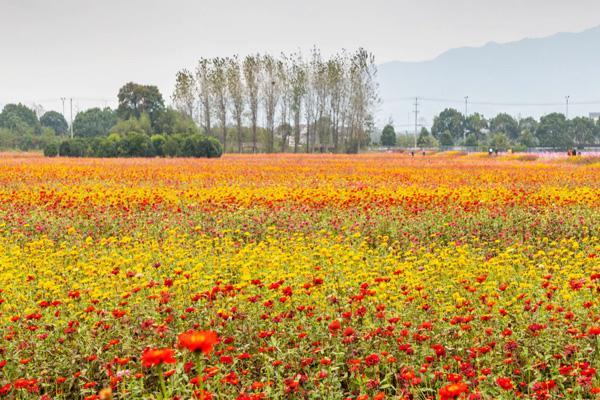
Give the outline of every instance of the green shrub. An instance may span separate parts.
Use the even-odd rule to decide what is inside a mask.
[[[54,157],[58,156],[59,149],[57,144],[55,143],[49,143],[45,146],[44,151],[44,156],[49,157]]]
[[[153,135],[152,137],[151,135],[151,140],[154,151],[157,156],[161,156],[161,157],[165,155],[164,148],[166,140],[166,138],[162,135]]]
[[[85,156],[86,148],[86,144],[85,140],[78,138],[74,139],[69,139],[62,142],[59,147],[59,153],[61,156],[72,157],[81,157]]]
[[[207,157],[211,158],[220,157],[223,152],[222,146],[217,139],[199,134],[177,134],[168,136],[160,135],[149,136],[138,132],[131,132],[124,135],[112,134],[107,137],[78,138],[64,140],[57,148],[58,155],[70,157],[152,157],[156,156],[183,157]],[[48,150],[48,156],[53,153],[49,146],[45,145]]]

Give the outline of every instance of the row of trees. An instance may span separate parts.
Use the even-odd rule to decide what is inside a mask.
[[[577,147],[594,146],[600,144],[600,122],[596,122],[592,119],[583,117],[568,119],[562,113],[552,113],[541,117],[539,121],[531,117],[517,120],[508,114],[502,113],[489,120],[477,113],[470,115],[466,117],[455,109],[446,109],[435,118],[430,134],[443,146],[461,145],[470,146],[476,146],[489,145],[495,148],[505,149],[513,146],[530,148],[539,147],[562,149]],[[427,140],[424,136],[421,140]]]
[[[49,157],[61,156],[74,157],[202,157],[213,158],[222,156],[222,147],[217,139],[199,134],[181,134],[165,135],[155,134],[151,136],[136,132],[130,132],[123,135],[114,133],[106,137],[100,136],[88,138],[76,138],[63,140],[60,144],[50,142],[44,149],[44,154]]]
[[[600,145],[600,121],[595,121],[591,118],[579,117],[568,119],[561,113],[553,113],[542,117],[539,121],[531,117],[516,119],[504,112],[488,120],[477,112],[466,117],[455,109],[446,109],[436,117],[430,133],[426,128],[422,128],[417,140],[417,147],[443,147],[456,145],[474,147],[491,147],[495,149],[504,150],[511,148],[515,150],[539,147],[557,149],[580,148]],[[384,127],[380,137],[380,144],[388,147],[398,145],[405,147],[414,147],[414,135],[397,135],[391,123],[390,123]]]
[[[25,105],[19,104],[7,104],[0,113],[0,148],[7,149],[20,149],[27,150],[37,148],[43,148],[46,144],[57,140],[57,134],[65,134],[68,129],[67,123],[62,115],[54,111],[49,111],[42,114],[39,119],[35,111]]]
[[[300,151],[312,152],[319,148],[337,152],[342,151],[354,152],[367,143],[372,125],[372,113],[377,100],[376,68],[373,55],[362,48],[351,54],[344,51],[329,58],[324,58],[316,47],[306,59],[299,53],[275,57],[268,55],[250,55],[241,60],[238,56],[224,58],[200,59],[194,71],[183,69],[177,73],[175,89],[172,98],[176,109],[199,123],[207,134],[218,137],[226,150],[242,152],[245,147],[251,147],[251,152]],[[259,132],[261,124],[266,132],[264,145],[259,147]],[[250,143],[246,142],[245,130],[250,129]],[[232,126],[234,138],[230,140]]]
[[[49,156],[140,157],[167,156],[178,157],[219,157],[222,153],[222,147],[218,140],[202,135],[193,120],[172,108],[165,107],[163,97],[156,86],[127,83],[118,92],[119,106],[115,111],[109,108],[93,108],[77,114],[71,128],[74,138],[69,138],[69,127],[62,114],[52,111],[46,112],[39,119],[35,111],[21,104],[7,104],[0,114],[0,147],[26,150],[35,149],[44,149],[44,153]]]

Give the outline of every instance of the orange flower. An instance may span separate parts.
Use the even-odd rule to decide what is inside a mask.
[[[184,347],[193,352],[201,352],[205,354],[209,354],[212,350],[213,346],[218,342],[218,337],[216,333],[212,331],[190,331],[179,334],[179,343],[181,347]]]
[[[461,394],[468,392],[468,387],[465,383],[461,382],[456,382],[458,383],[453,383],[442,387],[439,391],[440,398],[443,400],[447,400],[454,399],[458,398]]]
[[[167,364],[171,364],[176,363],[176,359],[174,357],[174,350],[167,348],[162,349],[154,348],[153,349],[147,348],[142,354],[142,362],[143,366],[147,368],[159,365],[163,363]]]

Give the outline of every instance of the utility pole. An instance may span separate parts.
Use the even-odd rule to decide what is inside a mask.
[[[569,104],[570,96],[568,95],[569,96],[565,96],[566,104],[566,114],[565,114],[567,121],[569,118]]]
[[[467,122],[468,118],[468,102],[469,96],[465,96],[465,117],[464,115],[465,121],[465,125],[463,131],[463,141],[466,141]]]
[[[70,134],[71,140],[73,137],[73,98],[70,98]]]
[[[61,97],[60,99],[62,103],[62,113],[64,119],[65,116],[65,102],[66,98],[65,97]]]
[[[418,122],[419,106],[418,97],[416,97],[415,100],[415,111],[414,109],[415,117],[415,126],[414,139],[415,143],[414,145],[415,149],[417,148],[417,144],[418,126]]]

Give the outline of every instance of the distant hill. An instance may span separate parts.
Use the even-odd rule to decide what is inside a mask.
[[[533,115],[537,117],[554,111],[565,112],[564,97],[570,95],[570,102],[600,101],[600,26],[578,33],[559,33],[545,38],[527,39],[504,44],[492,42],[477,48],[466,47],[449,50],[431,61],[421,62],[391,62],[380,65],[378,71],[380,94],[383,102],[378,113],[379,120],[387,120],[391,115],[397,125],[408,124],[408,112],[414,109],[413,103],[404,98],[418,96],[422,98],[460,100],[456,101],[423,100],[420,105],[423,124],[430,125],[434,115],[450,105],[464,112],[464,96],[469,96],[469,112],[480,112],[489,117],[501,112],[507,112],[515,116]],[[600,111],[600,104],[571,105],[570,115],[586,115],[590,112]],[[477,102],[510,103],[560,103],[560,105],[542,105],[474,104]]]

